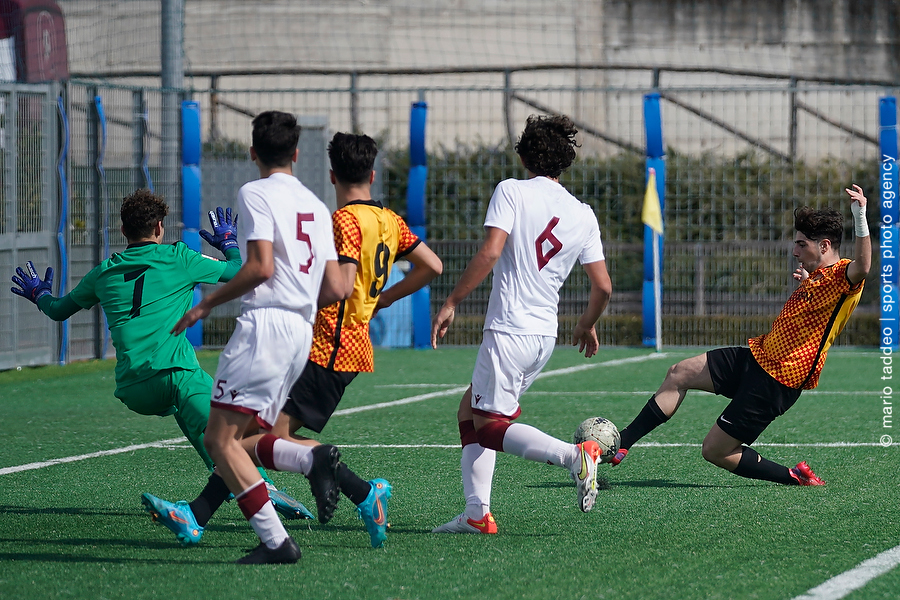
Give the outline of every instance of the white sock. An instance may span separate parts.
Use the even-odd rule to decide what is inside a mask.
[[[273,446],[273,461],[276,469],[280,471],[298,472],[305,475],[309,473],[312,467],[312,452],[313,446],[301,445],[281,439],[277,439]]]
[[[461,469],[464,495],[466,500],[466,507],[465,512],[467,517],[479,522],[490,510],[490,502],[492,487],[492,480],[496,459],[496,451],[485,448],[478,444],[468,444],[462,448]]]
[[[288,534],[281,521],[273,505],[270,501],[264,505],[265,506],[249,519],[249,523],[260,539],[270,549],[274,549],[281,545],[288,536]]]
[[[579,458],[578,449],[574,444],[564,442],[545,433],[529,425],[513,423],[506,431],[503,443],[503,451],[530,460],[561,466],[568,468]]]

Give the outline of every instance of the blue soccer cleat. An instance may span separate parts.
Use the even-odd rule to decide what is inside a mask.
[[[287,520],[302,519],[315,519],[314,515],[301,503],[284,492],[277,489],[269,483],[266,483],[267,490],[269,497],[277,512],[284,516]]]
[[[370,537],[372,548],[381,548],[386,540],[388,500],[391,496],[391,486],[385,479],[378,479],[370,480],[371,490],[366,498],[357,508],[359,517],[363,519]]]
[[[161,523],[174,533],[182,546],[190,546],[198,544],[202,536],[204,528],[200,526],[187,502],[183,501],[172,503],[144,492],[141,497],[143,505],[154,521]]]

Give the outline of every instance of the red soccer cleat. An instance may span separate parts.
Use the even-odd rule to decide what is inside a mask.
[[[796,467],[789,469],[790,475],[802,486],[819,486],[824,485],[827,483],[816,475],[804,460],[796,465]]]
[[[610,459],[610,463],[613,465],[617,465],[625,458],[628,453],[628,449],[619,449],[613,458]]]

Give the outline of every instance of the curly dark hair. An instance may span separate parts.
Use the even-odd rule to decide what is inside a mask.
[[[832,208],[815,209],[808,206],[803,206],[794,210],[794,228],[810,240],[819,241],[826,239],[830,241],[833,248],[837,249],[841,246],[843,231],[843,218],[840,212]]]
[[[297,147],[301,129],[294,115],[278,111],[266,111],[256,116],[252,122],[252,145],[258,159],[265,165],[271,167],[282,167],[290,165],[293,154]]]
[[[151,236],[157,223],[162,221],[168,213],[168,206],[162,197],[147,189],[139,189],[123,199],[120,212],[123,232],[127,240],[131,241],[144,239]]]
[[[337,181],[346,184],[355,184],[368,183],[378,150],[375,141],[367,135],[359,135],[337,132],[329,143],[327,150],[333,172]]]
[[[556,178],[571,165],[576,156],[575,148],[581,146],[575,141],[575,136],[578,132],[572,120],[565,116],[544,116],[530,115],[527,120],[525,129],[514,148],[528,171],[536,175]]]

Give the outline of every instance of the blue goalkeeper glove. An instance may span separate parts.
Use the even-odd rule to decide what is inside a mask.
[[[18,276],[12,276],[12,282],[19,286],[11,288],[12,292],[25,298],[36,304],[39,298],[52,293],[53,275],[53,270],[51,266],[47,268],[44,280],[39,278],[32,262],[26,261],[26,271],[19,267],[15,268]]]
[[[232,219],[232,211],[230,207],[224,210],[219,206],[215,212],[209,211],[208,215],[213,231],[200,230],[199,235],[211,245],[220,251],[224,254],[227,249],[238,247],[237,234],[237,214]]]

